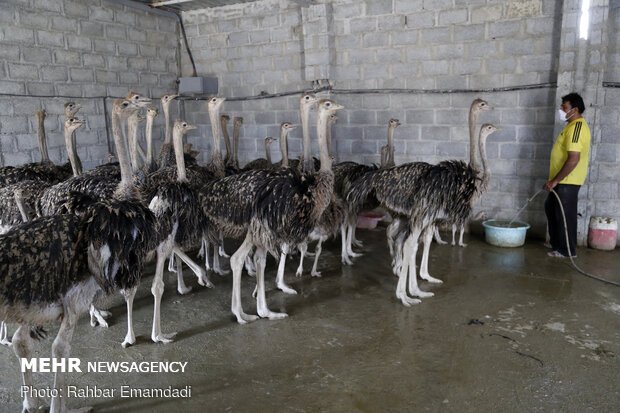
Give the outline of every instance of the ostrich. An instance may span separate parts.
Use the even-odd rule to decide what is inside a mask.
[[[159,153],[158,158],[158,163],[160,167],[165,167],[170,165],[170,162],[173,162],[172,157],[172,145],[171,141],[172,137],[172,131],[169,112],[171,103],[178,95],[171,94],[173,95],[165,95],[161,97],[161,101],[162,109],[164,113],[165,123],[165,138]]]
[[[226,114],[220,115],[220,125],[225,144],[226,150],[226,154],[224,160],[226,171],[226,175],[236,174],[240,171],[238,167],[234,163],[235,157],[231,143],[230,137],[228,131],[228,122],[230,121],[230,117]]]
[[[0,188],[23,181],[30,181],[35,180],[49,182],[53,184],[62,181],[71,175],[70,166],[67,165],[59,166],[54,165],[49,158],[45,133],[44,124],[46,113],[44,110],[38,110],[34,113],[37,119],[37,135],[38,145],[41,156],[41,162],[28,163],[17,167],[11,166],[0,167]]]
[[[355,232],[359,212],[363,209],[372,209],[380,206],[375,202],[368,203],[368,199],[364,205],[352,204],[347,201],[347,195],[354,181],[369,172],[376,171],[377,167],[374,165],[366,165],[353,162],[343,162],[335,165],[334,169],[335,173],[336,185],[335,190],[338,197],[344,201],[347,207],[346,239],[345,243],[347,251],[347,255],[342,255],[342,263],[351,265],[352,263],[349,257],[357,257],[361,255],[352,251],[352,245],[361,246],[362,242],[355,239]],[[388,143],[381,148],[381,169],[385,168],[394,163],[393,133],[396,128],[400,126],[399,120],[393,118],[388,121]]]
[[[270,146],[276,139],[271,137],[267,137],[264,141],[266,158],[259,158],[252,161],[245,165],[244,170],[261,169],[268,169],[274,167],[271,159],[271,155]]]
[[[239,146],[239,136],[241,127],[243,123],[244,117],[234,117],[233,124],[233,131],[232,152],[233,156],[232,161],[232,167],[239,170],[238,152]]]
[[[468,119],[470,142],[470,164],[475,165],[479,165],[479,159],[478,155],[479,145],[477,139],[476,129],[478,118],[481,112],[482,112],[494,109],[486,101],[480,98],[479,97],[471,102]],[[438,228],[440,226],[449,223],[445,220],[440,220],[435,227],[434,233],[435,241],[439,244],[448,244],[441,239]],[[463,242],[464,229],[465,223],[460,226],[460,232],[458,245],[462,247],[467,247]],[[457,225],[453,223],[452,226],[452,241],[451,245],[456,245],[455,240]],[[484,211],[482,211],[473,218],[475,221],[481,217],[485,215]],[[486,193],[486,188],[482,190]]]
[[[0,233],[4,234],[17,225],[29,221],[35,208],[35,205],[45,188],[51,186],[50,182],[29,180],[13,184],[0,189],[0,210],[1,218]],[[69,137],[75,130],[83,125],[83,122],[75,118],[70,118],[65,121],[65,135]],[[6,324],[2,321],[0,324],[0,344],[6,345],[11,344],[7,337],[8,331]]]
[[[288,134],[298,126],[292,124],[288,122],[282,122],[280,126],[279,144],[282,158],[280,161],[274,164],[274,168],[289,168],[288,147]]]
[[[151,172],[157,169],[157,165],[155,159],[155,152],[153,142],[152,130],[155,117],[158,115],[158,111],[156,107],[150,106],[152,107],[148,107],[146,115],[146,120],[145,137],[147,146],[146,153],[146,159],[145,168],[147,172]]]
[[[328,116],[343,107],[330,100],[320,100],[317,124],[321,162],[321,167],[318,173],[311,173],[300,175],[263,170],[247,172],[221,180],[211,187],[221,189],[227,187],[231,190],[225,193],[219,192],[222,202],[213,209],[219,209],[218,213],[206,215],[211,219],[227,221],[233,225],[243,226],[247,231],[244,241],[231,258],[231,267],[233,271],[233,288],[231,308],[240,324],[256,320],[257,316],[249,315],[243,312],[240,297],[240,285],[241,271],[246,257],[252,248],[256,247],[254,258],[257,271],[257,308],[259,316],[274,319],[286,317],[285,313],[272,312],[268,309],[265,297],[264,274],[267,250],[276,256],[282,245],[297,245],[305,241],[329,203],[333,192],[333,173],[331,169],[331,160],[328,153],[325,134]],[[230,205],[222,198],[230,198],[231,204],[234,198],[236,205]],[[240,221],[235,222],[235,218],[244,218],[245,222]],[[246,186],[248,180],[256,185]]]
[[[61,326],[52,346],[52,357],[66,359],[70,353],[70,344],[79,316],[85,312],[101,290],[109,294],[118,284],[132,289],[139,280],[145,256],[155,238],[154,219],[151,213],[132,197],[135,192],[131,186],[131,172],[127,157],[120,145],[117,149],[123,172],[123,178],[113,199],[86,207],[82,215],[61,215],[39,218],[19,226],[0,237],[0,265],[2,276],[0,284],[0,318],[20,324],[13,337],[13,348],[18,359],[31,358],[34,337],[41,334],[30,327],[44,325],[61,320]],[[39,400],[29,393],[24,396],[23,411],[33,411],[39,408]],[[65,398],[54,395],[51,401],[50,411],[55,413],[66,411]],[[53,386],[60,396],[65,390],[64,373],[56,372]],[[32,373],[26,369],[23,373],[23,385],[32,386]],[[127,107],[134,104],[126,100]]]
[[[154,297],[154,314],[152,336],[153,342],[170,342],[174,334],[170,335],[161,333],[160,318],[160,304],[164,289],[163,274],[165,260],[172,254],[173,248],[178,255],[182,249],[192,247],[198,243],[206,230],[203,226],[206,220],[202,215],[202,210],[198,203],[197,193],[189,182],[187,177],[183,155],[183,136],[187,131],[197,129],[183,120],[176,120],[173,131],[173,141],[177,172],[176,180],[165,183],[159,187],[156,196],[151,200],[149,208],[161,223],[161,232],[167,234],[166,240],[157,247],[157,258],[156,271],[151,290]],[[179,275],[180,273],[180,260],[176,262]],[[207,287],[214,287],[207,279]]]
[[[431,277],[428,271],[428,258],[430,245],[436,220],[444,217],[458,224],[470,216],[472,201],[485,185],[481,172],[476,164],[468,165],[461,161],[443,161],[436,165],[420,162],[406,164],[365,174],[355,182],[348,196],[351,203],[362,203],[367,198],[373,198],[394,215],[394,219],[388,228],[388,240],[393,256],[393,267],[399,278],[396,293],[397,298],[406,306],[419,303],[419,300],[410,298],[407,293],[420,297],[428,297],[434,294],[419,290],[417,283],[415,260],[420,236],[424,243],[423,255],[420,267],[420,277],[430,282],[441,283],[441,280]],[[486,123],[481,129],[479,141],[481,152],[485,153],[484,148],[487,136],[500,129]]]

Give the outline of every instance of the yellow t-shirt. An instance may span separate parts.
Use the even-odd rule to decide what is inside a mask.
[[[581,118],[573,121],[568,124],[560,134],[556,140],[551,153],[550,161],[549,180],[551,180],[557,175],[564,165],[568,157],[567,151],[580,152],[580,159],[577,165],[571,173],[559,183],[562,184],[583,185],[587,174],[591,134],[585,119]]]

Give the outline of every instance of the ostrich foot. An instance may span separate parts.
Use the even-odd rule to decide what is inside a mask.
[[[267,318],[270,320],[275,320],[282,319],[288,317],[288,314],[284,313],[280,313],[271,311],[267,309],[262,309],[258,311],[259,316],[262,318]]]
[[[176,332],[174,333],[166,334],[162,333],[155,335],[152,336],[152,341],[156,343],[160,342],[166,344],[172,342],[177,333]]]
[[[420,278],[432,283],[442,284],[443,282],[442,280],[435,278],[426,273],[420,273]]]
[[[179,294],[183,295],[187,294],[192,291],[192,287],[190,287],[178,285],[177,290]]]
[[[416,296],[420,298],[425,298],[434,296],[434,293],[430,292],[425,292],[419,289],[417,289],[410,292],[410,293],[412,296]]]
[[[229,270],[225,270],[218,266],[213,268],[213,271],[219,275],[222,276],[229,274],[230,274],[231,271]]]
[[[314,252],[312,252],[306,251],[305,254],[306,257],[315,257],[316,253]]]
[[[440,245],[445,245],[449,243],[447,241],[443,241],[441,238],[437,237],[435,237],[435,239],[436,243]]]
[[[128,333],[123,342],[122,345],[123,348],[126,348],[135,344],[136,340],[135,336],[132,331],[132,333]]]
[[[360,253],[356,253],[352,251],[348,251],[348,255],[351,257],[355,258],[363,256],[364,255]]]
[[[293,289],[287,285],[283,283],[281,283],[277,285],[277,288],[284,292],[284,293],[289,294],[295,295],[298,294],[296,290]]]
[[[1,338],[3,339],[0,339],[0,345],[11,346],[11,341],[5,338]]]
[[[226,258],[230,258],[230,254],[229,256],[225,251],[224,247],[223,246],[219,246],[219,251],[218,251],[220,256]]]
[[[398,297],[401,301],[403,305],[407,307],[411,307],[413,305],[421,303],[421,300],[408,297],[406,294],[403,294]]]
[[[235,314],[235,315],[239,324],[245,324],[258,320],[259,317],[255,315],[250,315],[246,313],[242,312]]]
[[[351,242],[352,245],[356,247],[361,248],[363,247],[363,242],[357,239],[353,239]]]
[[[209,288],[214,288],[214,284],[211,282],[206,273],[207,272],[201,271],[201,275],[198,277],[198,281],[199,285]],[[191,286],[189,289],[191,290]]]
[[[314,277],[322,277],[322,276],[321,272],[317,271],[313,271],[312,273],[311,271],[311,276]]]
[[[108,311],[98,309],[91,305],[89,312],[90,316],[90,323],[94,328],[98,323],[102,327],[107,328],[109,327],[105,319],[109,317],[113,314]]]
[[[458,245],[461,247],[467,247],[467,244],[466,244],[462,242],[461,241]]]
[[[353,265],[353,263],[349,257],[345,255],[343,255],[341,261],[343,265]]]

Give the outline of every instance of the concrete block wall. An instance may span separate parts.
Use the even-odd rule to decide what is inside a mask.
[[[49,0],[45,1],[25,0],[8,0],[3,2],[0,12],[0,141],[3,165],[14,165],[40,160],[36,142],[36,122],[33,111],[41,108],[47,111],[46,125],[51,159],[56,162],[66,162],[63,137],[63,104],[71,99],[84,107],[77,115],[88,123],[78,131],[78,152],[86,169],[105,162],[110,148],[106,128],[104,100],[110,113],[113,98],[124,96],[130,89],[154,97],[176,91],[176,80],[178,76],[178,26],[175,18],[143,8],[129,7],[120,3],[104,0]],[[154,135],[161,139],[163,119],[157,119]]]
[[[334,128],[334,152],[338,159],[362,162],[379,162],[379,147],[385,144],[388,119],[399,118],[402,124],[396,133],[397,163],[421,160],[433,162],[448,158],[467,159],[469,154],[467,118],[471,100],[483,97],[496,109],[481,116],[480,123],[491,122],[503,129],[490,137],[488,151],[494,178],[490,191],[476,206],[494,217],[511,217],[542,184],[548,172],[548,158],[554,138],[555,88],[544,85],[556,80],[560,40],[562,1],[548,0],[509,2],[480,1],[463,3],[407,0],[324,1],[306,8],[290,1],[264,0],[259,2],[182,13],[200,74],[220,77],[221,96],[238,97],[307,89],[327,73],[335,91],[318,95],[329,96],[346,106]],[[283,121],[299,122],[298,96],[224,103],[223,112],[244,116],[240,158],[245,161],[264,155],[262,141],[267,136],[277,136],[279,123]],[[211,132],[204,102],[185,101],[187,120],[201,124],[197,145],[205,152],[209,152]],[[522,216],[534,225],[534,233],[545,234],[541,198]],[[346,94],[347,89],[424,89],[442,93],[410,93]],[[543,84],[539,89],[468,93],[472,89],[512,88],[532,84]],[[294,157],[301,152],[300,129],[291,132],[290,152]],[[182,56],[182,72],[190,73],[188,60]],[[277,146],[273,144],[274,159],[279,159]]]

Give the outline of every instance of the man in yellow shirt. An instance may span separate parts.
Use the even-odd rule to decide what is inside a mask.
[[[569,243],[567,247],[562,213],[556,197],[551,192],[545,203],[545,210],[548,222],[548,228],[550,239],[550,247],[554,250],[547,255],[554,257],[561,257],[576,256],[577,224],[577,208],[579,187],[584,184],[587,173],[591,135],[589,128],[582,115],[586,109],[583,100],[577,93],[571,93],[563,97],[559,112],[560,118],[568,123],[556,140],[551,152],[549,178],[542,188],[548,191],[554,190],[560,197],[565,216],[568,232]]]

